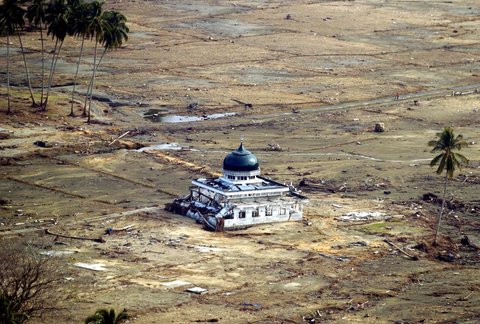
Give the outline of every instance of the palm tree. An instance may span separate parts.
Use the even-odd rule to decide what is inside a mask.
[[[41,77],[41,85],[42,89],[41,90],[40,105],[44,104],[43,103],[44,91],[45,80],[44,75],[45,68],[44,41],[43,31],[45,26],[46,20],[46,16],[47,4],[45,0],[33,0],[31,4],[28,7],[25,15],[28,20],[30,24],[39,29],[40,33],[41,49],[42,58]]]
[[[7,113],[10,114],[11,112],[10,83],[10,36],[16,31],[18,26],[23,26],[24,22],[23,17],[24,11],[19,5],[18,0],[4,0],[2,5],[0,5],[0,32],[7,34],[7,102],[8,100],[7,109]]]
[[[32,106],[35,107],[37,106],[33,93],[29,71],[28,69],[24,45],[23,47],[23,42],[21,37],[20,30],[24,27],[25,23],[24,17],[26,10],[19,6],[21,5],[19,4],[18,3],[19,9],[22,13],[22,17],[17,19],[16,22],[15,30],[18,37],[22,55],[27,82],[28,87],[30,95],[32,102]]]
[[[117,315],[115,314],[115,310],[111,308],[109,312],[105,309],[100,309],[96,311],[94,315],[90,316],[85,320],[85,324],[93,323],[96,324],[116,324],[120,323],[124,320],[128,319],[128,315],[126,311],[127,310],[124,310]]]
[[[102,36],[106,28],[108,27],[106,23],[103,19],[103,2],[93,1],[91,4],[90,13],[88,21],[87,31],[90,37],[94,39],[95,43],[94,52],[94,58],[92,72],[92,77],[95,72],[97,54],[97,50],[98,44],[102,42]],[[92,84],[90,82],[87,88],[84,105],[83,114],[82,114],[85,118],[87,115],[87,105],[90,91]]]
[[[430,163],[432,167],[438,164],[438,167],[436,171],[437,174],[442,174],[445,170],[444,190],[440,214],[437,220],[434,243],[436,246],[442,216],[444,211],[448,180],[452,178],[455,170],[461,167],[462,164],[468,164],[468,160],[465,156],[453,151],[456,150],[460,150],[468,145],[461,134],[455,137],[452,127],[447,127],[441,132],[435,135],[439,138],[428,142],[428,145],[433,147],[432,153],[441,151],[441,153],[434,157]]]
[[[64,40],[67,35],[69,23],[68,20],[68,14],[69,12],[67,3],[63,0],[52,0],[48,5],[46,11],[47,31],[47,35],[52,35],[52,39],[55,39],[54,49],[52,54],[52,58],[49,77],[48,81],[47,92],[45,96],[45,99],[42,105],[45,112],[47,109],[48,100],[56,65]]]
[[[99,39],[102,43],[104,47],[104,50],[97,65],[95,66],[90,83],[90,88],[89,105],[87,121],[89,123],[91,120],[91,103],[93,94],[93,90],[95,79],[96,72],[104,56],[108,50],[112,50],[121,47],[124,41],[128,41],[128,35],[129,29],[126,25],[127,19],[124,15],[119,12],[115,11],[107,11],[102,14],[102,19],[105,25],[101,38]]]
[[[74,113],[73,109],[74,105],[74,99],[75,91],[79,69],[83,52],[85,39],[88,39],[92,37],[92,32],[89,28],[92,22],[93,16],[96,12],[95,7],[100,5],[96,0],[92,3],[79,3],[74,9],[71,14],[71,18],[72,33],[74,36],[81,37],[81,44],[74,81],[72,92],[71,104],[71,108],[69,116],[74,117]]]

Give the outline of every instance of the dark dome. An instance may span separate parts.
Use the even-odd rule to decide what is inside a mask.
[[[223,162],[223,170],[230,171],[239,171],[244,172],[255,171],[259,169],[259,163],[256,157],[249,151],[244,148],[242,143],[238,149],[228,154],[225,158]]]

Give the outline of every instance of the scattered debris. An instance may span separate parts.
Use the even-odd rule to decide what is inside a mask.
[[[475,244],[474,244],[470,241],[469,237],[465,235],[461,238],[460,242],[462,246],[469,247],[475,250],[479,250],[480,248]]]
[[[53,144],[46,142],[48,141],[43,141],[39,140],[37,142],[36,140],[33,144],[39,147],[45,148],[52,147],[53,147]]]
[[[5,198],[0,197],[0,206],[9,205],[12,203],[11,199]]]
[[[11,145],[4,145],[0,146],[0,150],[10,149],[14,149],[18,148],[18,145],[17,144],[13,144]]]
[[[195,109],[199,108],[199,104],[195,102],[194,103],[190,103],[187,107],[189,109]]]
[[[364,241],[357,241],[355,242],[351,242],[347,244],[347,246],[352,247],[364,247],[368,245],[368,243]]]
[[[44,251],[40,252],[41,255],[52,256],[70,255],[71,254],[78,253],[78,251],[60,250],[47,250],[49,251]]]
[[[124,137],[130,133],[130,131],[128,131],[124,133],[116,138],[107,145],[110,146],[114,144],[115,142]]]
[[[132,225],[128,225],[121,228],[108,228],[105,230],[105,234],[109,234],[108,235],[112,234],[116,232],[127,231],[134,228],[135,225],[131,224]]]
[[[0,139],[6,139],[10,138],[13,134],[15,132],[6,129],[4,128],[0,128]]]
[[[253,303],[244,302],[240,304],[242,305],[240,306],[247,307],[252,307],[258,309],[260,309],[262,307],[261,304]]]
[[[82,240],[86,240],[93,241],[99,243],[103,243],[107,242],[101,237],[97,238],[92,238],[82,237],[72,236],[61,234],[51,232],[49,229],[45,229],[45,233],[51,235],[58,237],[73,239]]]
[[[186,293],[187,292],[198,294],[205,294],[208,290],[204,288],[198,287],[194,287],[186,289]]]
[[[96,271],[105,271],[108,269],[105,269],[105,265],[100,263],[91,263],[93,264],[85,263],[75,263],[74,266],[85,269]]]
[[[412,247],[414,249],[427,253],[429,252],[429,247],[427,243],[425,242],[421,242],[417,244]]]
[[[465,203],[461,201],[455,200],[451,199],[453,200],[447,200],[445,201],[445,205],[448,209],[453,210],[458,210],[463,211],[467,209],[467,207]],[[439,197],[436,194],[430,192],[423,194],[423,195],[421,199],[423,201],[432,203],[440,206],[442,203],[443,199]]]
[[[206,253],[219,252],[223,250],[221,249],[216,247],[210,246],[205,246],[199,245],[194,247],[198,252],[202,253]]]
[[[379,220],[384,219],[385,214],[384,214],[380,212],[371,212],[366,211],[362,212],[350,212],[346,213],[342,216],[334,218],[337,220],[344,221],[358,221],[375,220]]]
[[[385,131],[385,127],[384,123],[376,123],[374,129],[375,132],[383,132]]]
[[[283,151],[279,144],[278,144],[274,142],[267,144],[267,151]]]
[[[346,262],[350,261],[350,258],[345,256],[338,256],[330,255],[322,253],[319,253],[319,256],[326,257],[324,258],[332,259],[337,261]]]
[[[396,249],[403,254],[408,257],[412,260],[416,261],[420,259],[417,256],[413,255],[410,254],[405,251],[404,250],[393,243],[386,239],[383,241]]]
[[[299,287],[302,285],[299,283],[295,282],[291,282],[284,285],[285,288],[294,288]]]
[[[239,100],[233,99],[231,99],[231,100],[243,105],[244,105],[245,110],[246,109],[253,108],[253,104],[249,103],[246,103]]]
[[[215,318],[210,318],[212,319],[200,320],[195,320],[192,322],[203,323],[214,323],[219,322],[219,319]]]
[[[175,280],[170,282],[161,283],[161,285],[166,287],[169,288],[174,288],[189,285],[192,283],[180,280]]]
[[[456,258],[456,256],[451,252],[447,251],[443,251],[438,253],[436,258],[441,261],[448,262],[454,262]]]

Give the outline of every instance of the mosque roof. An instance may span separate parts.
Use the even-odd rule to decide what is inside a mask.
[[[246,172],[255,171],[259,169],[259,164],[258,160],[255,155],[251,153],[251,152],[244,148],[244,147],[242,142],[239,147],[234,151],[230,153],[224,158],[223,165],[223,170],[230,171],[235,171]]]

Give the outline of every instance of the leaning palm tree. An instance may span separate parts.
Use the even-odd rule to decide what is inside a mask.
[[[94,315],[90,316],[85,320],[85,324],[91,324],[89,323],[98,324],[117,324],[129,318],[128,314],[125,310],[116,315],[114,309],[110,309],[110,312],[105,309],[100,309],[96,311]]]
[[[38,29],[40,33],[41,49],[42,60],[41,71],[41,88],[40,105],[42,105],[43,101],[45,85],[45,62],[44,39],[43,32],[45,27],[46,19],[47,2],[44,0],[33,0],[28,7],[25,15],[31,25]]]
[[[10,35],[12,35],[16,32],[19,25],[23,27],[24,19],[23,21],[24,10],[20,6],[17,0],[4,0],[2,5],[0,5],[0,32],[6,34],[7,38],[7,101],[7,113],[10,114],[11,112],[10,81]]]
[[[89,124],[91,120],[91,103],[93,94],[93,90],[95,79],[96,72],[104,56],[108,50],[112,50],[118,48],[122,46],[123,42],[128,40],[128,35],[129,29],[126,25],[127,19],[124,15],[116,11],[107,11],[102,15],[102,19],[107,27],[103,29],[102,35],[100,39],[104,46],[104,50],[97,65],[95,66],[90,83],[90,88],[89,105],[87,121]]]
[[[47,90],[44,101],[42,105],[43,110],[46,111],[53,78],[58,59],[64,40],[67,35],[69,22],[68,21],[68,6],[65,0],[52,0],[48,5],[46,11],[47,31],[47,35],[52,35],[52,39],[55,39],[55,42],[50,69]]]
[[[77,37],[81,37],[81,44],[80,49],[72,91],[71,106],[70,112],[69,116],[74,117],[74,113],[73,108],[74,106],[75,92],[77,81],[78,74],[83,52],[85,40],[93,37],[92,32],[89,27],[91,25],[95,12],[96,12],[95,7],[100,4],[96,1],[92,3],[80,3],[74,7],[71,13],[71,18],[72,34]]]
[[[468,164],[468,159],[460,153],[454,152],[454,150],[460,150],[464,147],[468,146],[467,142],[464,140],[462,135],[455,136],[452,127],[446,127],[443,131],[437,134],[438,139],[434,140],[428,142],[428,145],[433,147],[432,153],[441,151],[441,153],[434,157],[430,163],[432,167],[438,164],[438,167],[436,171],[437,174],[441,174],[445,171],[444,189],[441,210],[437,220],[434,243],[436,246],[442,216],[444,212],[448,180],[452,178],[456,169],[461,167],[462,164]]]

